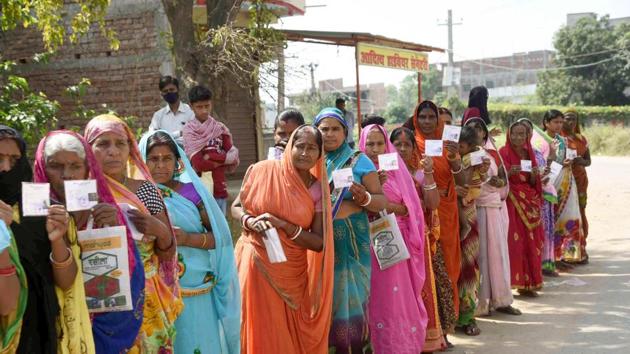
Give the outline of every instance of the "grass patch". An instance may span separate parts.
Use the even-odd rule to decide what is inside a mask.
[[[627,128],[619,126],[601,125],[602,126],[593,126],[586,129],[583,132],[589,142],[590,154],[604,156],[630,156],[630,128]]]

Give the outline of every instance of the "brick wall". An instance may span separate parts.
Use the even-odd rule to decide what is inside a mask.
[[[71,117],[76,107],[73,99],[64,93],[66,87],[77,84],[83,77],[89,78],[92,84],[83,100],[83,106],[100,111],[110,109],[122,116],[136,116],[136,127],[148,127],[153,113],[164,105],[157,87],[160,75],[173,73],[173,60],[166,46],[163,34],[170,30],[160,0],[113,0],[108,13],[107,27],[115,30],[120,43],[119,51],[112,51],[107,40],[100,33],[96,25],[76,44],[66,44],[44,64],[32,62],[33,55],[44,52],[41,34],[34,30],[18,30],[4,34],[0,39],[0,52],[3,58],[18,62],[17,71],[28,79],[33,90],[44,92],[50,98],[58,101],[62,107],[58,115],[60,126],[84,128],[87,122]],[[234,135],[234,142],[241,152],[241,165],[234,177],[239,178],[251,163],[257,161],[258,153],[257,145],[255,97],[248,91],[232,85],[229,89],[224,102],[215,102],[215,105],[228,105],[228,112],[224,120]]]

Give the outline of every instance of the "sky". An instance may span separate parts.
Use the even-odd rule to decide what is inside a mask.
[[[567,13],[593,12],[599,15],[609,14],[611,18],[630,16],[630,0],[487,0],[467,1],[435,0],[431,1],[419,0],[306,0],[306,14],[302,16],[284,18],[277,24],[276,28],[330,31],[365,32],[442,48],[448,47],[447,27],[437,25],[446,22],[448,8],[453,10],[453,21],[463,23],[453,27],[454,61],[509,55],[515,53],[546,49],[553,49],[553,34],[565,24]],[[310,73],[304,67],[310,63],[318,64],[315,74],[316,87],[319,80],[343,78],[344,86],[352,86],[355,80],[354,48],[290,42],[285,52],[287,57],[286,84],[288,94],[302,92],[310,87]],[[361,66],[360,71],[361,84],[382,82],[396,85],[411,72]],[[447,62],[447,54],[430,53],[429,63]]]

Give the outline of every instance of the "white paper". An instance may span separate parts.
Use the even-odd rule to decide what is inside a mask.
[[[50,204],[50,183],[36,183],[22,182],[22,210],[24,216],[47,216]]]
[[[351,168],[346,168],[344,169],[340,169],[333,171],[333,181],[335,189],[339,189],[352,186],[354,178],[353,176],[353,172]]]
[[[551,183],[552,181],[553,184],[560,174],[563,167],[563,165],[555,161],[553,161],[550,166],[550,172],[549,176]]]
[[[443,131],[442,140],[447,141],[459,142],[461,131],[462,128],[460,126],[450,125],[445,125]]]
[[[530,160],[521,160],[521,171],[524,172],[532,172],[532,161]]]
[[[267,161],[268,160],[281,160],[282,158],[282,151],[276,147],[270,147],[268,151]]]
[[[138,209],[134,207],[129,204],[125,203],[119,203],[118,205],[120,208],[122,213],[126,219],[129,230],[132,234],[132,238],[139,241],[143,240],[144,234],[139,231],[129,218],[128,213],[128,211],[132,210],[136,210]]]
[[[277,230],[274,227],[265,231],[266,237],[263,237],[263,241],[270,261],[272,263],[277,263],[286,262],[287,260],[286,256],[282,247]]]
[[[399,170],[398,159],[398,154],[396,153],[387,153],[389,154],[384,154],[378,155],[379,168],[382,170],[387,171]]]
[[[571,160],[575,159],[578,156],[577,151],[578,150],[568,148],[566,151],[566,158],[570,160]]]
[[[75,211],[88,210],[98,204],[98,197],[96,181],[94,180],[75,180],[71,181],[65,181],[64,183],[66,206],[67,211],[71,212]]]
[[[471,163],[471,166],[475,166],[479,165],[483,163],[483,158],[486,156],[485,151],[481,150],[479,150],[471,153],[470,159]]]
[[[442,156],[443,152],[443,141],[441,140],[426,140],[425,143],[425,155],[428,156]]]

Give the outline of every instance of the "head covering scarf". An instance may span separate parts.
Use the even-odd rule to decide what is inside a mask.
[[[242,352],[255,352],[266,353],[272,348],[280,352],[324,353],[328,351],[328,338],[331,321],[334,268],[333,236],[330,197],[322,150],[320,158],[311,170],[311,174],[317,177],[322,192],[323,236],[323,251],[317,252],[305,249],[289,239],[290,235],[279,229],[280,240],[288,261],[277,264],[270,263],[260,234],[245,230],[237,243],[236,251],[243,296]],[[245,211],[254,216],[268,212],[281,219],[310,230],[315,210],[315,206],[309,189],[302,180],[293,164],[292,151],[296,135],[304,126],[294,131],[286,148],[282,159],[262,161],[250,167],[243,183],[239,198]],[[272,316],[288,323],[278,326],[282,329],[288,328],[290,339],[256,332],[255,329],[268,328]]]
[[[579,136],[580,134],[581,136],[581,126],[578,113],[576,109],[572,107],[570,108],[568,108],[564,113],[564,115],[571,114],[575,115],[576,119],[576,124],[574,129],[574,133]],[[567,132],[568,134],[573,133],[571,132]]]
[[[16,219],[10,226],[18,250],[20,261],[25,271],[28,284],[28,292],[26,308],[24,312],[18,352],[57,353],[56,318],[59,312],[52,270],[49,260],[51,248],[45,225],[45,218],[27,217],[22,217],[18,203],[21,199],[21,183],[32,181],[32,171],[26,153],[26,143],[17,131],[9,127],[0,125],[0,134],[5,138],[11,138],[18,143],[22,156],[17,162],[13,169],[7,172],[0,173],[0,200],[14,207]]]
[[[487,104],[489,96],[488,89],[484,86],[479,86],[472,88],[469,94],[468,108],[477,108],[480,114],[479,117],[481,117],[487,125],[491,124],[487,108]]]
[[[366,126],[362,131],[359,143],[360,150],[365,152],[369,132],[376,131],[382,133],[386,145],[384,153],[395,153],[398,161],[399,170],[387,171],[388,178],[383,187],[384,194],[389,200],[405,205],[408,211],[408,217],[397,217],[398,224],[401,228],[403,238],[411,256],[410,260],[383,271],[374,268],[371,276],[372,290],[369,303],[370,325],[376,332],[372,339],[375,352],[389,351],[394,352],[405,352],[411,349],[416,352],[421,352],[426,333],[427,315],[422,296],[422,291],[425,279],[425,269],[424,252],[425,242],[423,209],[412,178],[404,162],[391,142],[384,127],[374,124]],[[383,322],[388,329],[399,328],[414,328],[418,329],[411,334],[398,331],[393,331],[387,334],[377,335],[377,324]],[[395,286],[399,286],[399,292],[391,294],[391,289]],[[376,259],[372,254],[372,264],[376,265]],[[393,347],[394,342],[398,345]]]
[[[92,332],[96,353],[119,353],[130,348],[136,338],[142,322],[144,299],[142,295],[145,283],[144,271],[137,248],[127,227],[127,247],[129,262],[131,292],[134,309],[129,311],[102,313],[92,315]],[[126,221],[113,196],[108,186],[107,180],[94,156],[92,149],[80,135],[71,131],[61,130],[48,133],[40,142],[37,149],[34,167],[35,171],[34,181],[40,183],[48,183],[49,179],[46,173],[46,163],[44,151],[47,139],[53,136],[62,134],[74,137],[80,141],[85,151],[86,166],[89,174],[89,178],[96,180],[99,202],[109,204],[117,208],[119,225],[126,225]],[[60,306],[63,312],[67,312],[61,299],[65,296],[64,292],[57,288],[57,293],[60,300]],[[83,278],[79,272],[75,281],[77,286],[83,287]],[[56,200],[60,199],[51,188],[51,197]],[[76,246],[76,240],[72,240],[71,246]],[[81,271],[81,265],[78,261],[79,271]],[[83,291],[83,297],[82,301],[85,301],[85,295]],[[71,232],[76,233],[77,229]],[[77,338],[69,338],[73,340]]]
[[[214,260],[218,279],[212,291],[214,304],[220,320],[230,353],[237,352],[239,347],[240,333],[240,292],[231,234],[226,218],[217,204],[215,199],[203,184],[200,178],[198,177],[184,151],[167,131],[160,130],[144,134],[138,147],[145,162],[148,154],[148,139],[158,132],[166,133],[177,147],[180,159],[184,166],[184,170],[173,178],[183,184],[192,183],[194,188],[201,198],[210,222],[215,241],[215,248],[208,251],[208,256]],[[184,332],[179,335],[186,335]]]
[[[521,166],[521,156],[516,152],[516,148],[511,144],[511,133],[514,126],[526,124],[522,121],[516,121],[509,126],[506,138],[506,143],[504,147],[499,150],[505,164],[505,168],[509,170],[513,166]],[[528,157],[532,164],[532,170],[536,169],[538,165],[535,153],[531,143],[529,139],[526,139],[524,147]],[[540,178],[537,178],[534,188],[538,193],[542,193],[542,184]],[[527,178],[528,178],[528,173],[524,172],[519,173]]]

